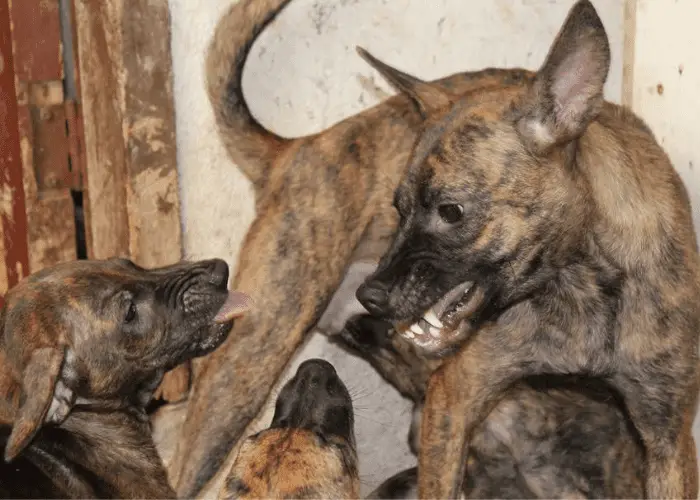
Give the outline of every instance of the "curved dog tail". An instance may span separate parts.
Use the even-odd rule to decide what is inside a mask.
[[[239,0],[233,4],[220,20],[210,43],[206,57],[206,82],[209,98],[215,114],[220,136],[231,158],[255,186],[256,191],[263,189],[275,158],[289,141],[264,128],[252,115],[243,95],[242,88],[242,74],[247,57],[256,38],[283,9],[290,0]]]

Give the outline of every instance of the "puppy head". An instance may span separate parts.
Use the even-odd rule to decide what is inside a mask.
[[[580,0],[571,10],[539,71],[518,81],[504,79],[502,84],[477,89],[457,98],[445,93],[442,89],[394,69],[363,52],[365,58],[395,86],[415,101],[424,117],[423,129],[415,143],[405,176],[396,191],[394,204],[401,218],[393,244],[381,260],[377,270],[358,290],[358,298],[371,314],[390,321],[415,345],[438,356],[450,353],[460,345],[475,328],[547,283],[559,258],[579,248],[592,209],[589,194],[575,168],[576,142],[603,107],[603,91],[611,54],[603,24],[589,0]]]
[[[21,386],[20,404],[5,452],[6,461],[12,459],[31,439],[43,423],[61,423],[77,401],[112,401],[124,406],[144,407],[165,371],[188,359],[206,354],[222,343],[230,330],[232,318],[248,308],[248,297],[240,292],[227,292],[228,266],[219,260],[184,263],[157,269],[146,270],[123,258],[103,261],[81,261],[65,263],[33,274],[8,292],[0,320],[0,347],[16,380]]]
[[[359,498],[359,483],[354,434],[354,421],[351,397],[331,364],[319,359],[311,359],[301,364],[293,378],[284,386],[277,399],[274,416],[270,428],[246,439],[242,445],[225,485],[224,498]]]

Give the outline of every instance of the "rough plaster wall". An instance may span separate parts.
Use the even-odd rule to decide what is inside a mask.
[[[522,66],[536,70],[574,0],[326,0],[295,0],[254,45],[244,78],[245,94],[254,113],[265,126],[284,136],[297,136],[318,131],[372,105],[391,91],[354,52],[354,45],[361,44],[391,64],[427,79],[486,66]],[[253,216],[252,192],[247,182],[227,158],[215,132],[212,113],[204,92],[202,72],[204,49],[218,19],[231,0],[170,0],[173,29],[172,38],[174,64],[178,151],[185,248],[190,257],[220,256],[235,266],[241,241]],[[331,361],[357,398],[358,414],[356,421],[364,494],[392,473],[415,463],[406,443],[411,406],[381,380],[366,363],[350,357],[327,343],[319,334],[312,337],[282,378],[284,382],[304,358],[319,356]],[[619,102],[621,94],[623,0],[594,0],[610,36],[613,61],[606,92],[609,99]],[[261,422],[270,422],[272,404]]]
[[[668,153],[676,169],[683,179],[690,196],[697,236],[700,242],[700,151],[698,147],[700,106],[700,61],[697,48],[700,44],[700,33],[697,28],[697,21],[700,17],[700,3],[696,0],[677,0],[673,2],[660,2],[656,0],[637,0],[636,15],[636,33],[633,60],[632,108],[646,121]],[[696,440],[700,444],[700,418],[696,418],[694,429]]]
[[[659,2],[655,0],[637,0],[636,17],[636,32],[633,65],[632,108],[643,117],[669,155],[676,169],[683,179],[690,195],[696,229],[700,237],[700,151],[698,147],[700,106],[700,61],[697,48],[700,44],[700,33],[697,28],[697,21],[700,17],[700,3],[696,0],[678,0],[674,2]]]

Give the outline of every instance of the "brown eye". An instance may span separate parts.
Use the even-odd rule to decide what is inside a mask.
[[[137,312],[135,304],[131,301],[128,306],[128,307],[124,320],[125,323],[129,323],[133,321],[136,317]]]
[[[458,204],[443,204],[438,207],[438,212],[439,216],[443,219],[443,221],[449,224],[453,224],[461,220],[463,213],[463,207]]]

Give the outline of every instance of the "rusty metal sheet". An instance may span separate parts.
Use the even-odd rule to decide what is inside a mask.
[[[61,80],[63,76],[63,65],[61,43],[59,0],[9,0],[12,23],[12,34],[15,45],[15,70],[19,81]]]
[[[18,126],[17,102],[16,97],[9,10],[9,6],[6,0],[0,0],[0,146],[0,220],[0,307],[4,293],[29,272],[26,216]]]

